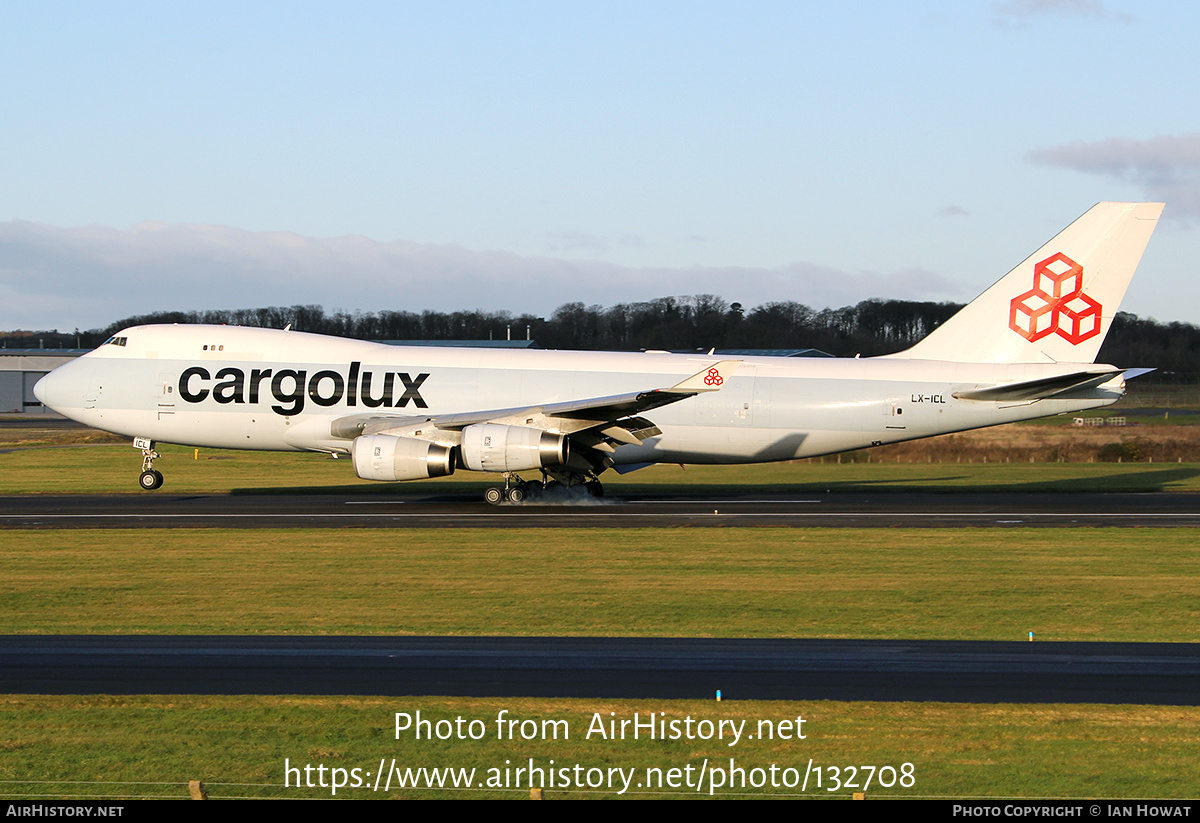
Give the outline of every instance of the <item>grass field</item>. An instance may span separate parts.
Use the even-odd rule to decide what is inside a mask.
[[[940,530],[707,529],[514,531],[462,530],[0,530],[0,633],[458,634],[1022,639],[1032,630],[1039,640],[1195,641],[1200,609],[1200,533],[1191,529],[1020,529]],[[868,789],[868,797],[1200,797],[1195,755],[1200,737],[1200,710],[1191,707],[958,705],[901,703],[632,701],[149,696],[59,697],[0,696],[0,797],[186,796],[186,780],[204,779],[213,797],[330,797],[330,789],[284,789],[284,762],[376,772],[382,758],[404,767],[477,768],[480,778],[528,763],[662,771],[709,764],[746,769],[867,766],[914,764],[915,786]],[[960,462],[879,462],[886,450],[872,450],[872,462],[809,462],[755,467],[657,467],[604,481],[613,495],[654,494],[680,486],[696,492],[954,490],[1197,490],[1197,463],[979,462],[965,453],[997,455],[997,445],[956,444]],[[455,477],[423,484],[371,484],[356,480],[348,463],[314,455],[223,452],[163,447],[164,494],[347,490],[360,494],[477,493],[488,482]],[[0,453],[0,494],[137,491],[139,457],[129,445],[79,445],[50,433],[56,447]],[[581,739],[593,713],[745,720],[807,718],[807,739],[782,742],[608,741]],[[493,720],[502,708],[521,718],[567,719],[571,741],[434,741],[395,739],[393,714],[421,710],[431,719]],[[528,797],[528,788],[391,792],[397,797]],[[717,790],[723,796],[797,795],[796,788]],[[695,796],[693,789],[642,787],[624,796]],[[614,791],[549,790],[548,799],[614,796]],[[823,787],[806,796],[849,797],[850,786],[828,793],[830,770]],[[361,788],[341,790],[337,798],[384,796]]]
[[[609,471],[603,477],[606,490],[613,495],[639,495],[684,487],[695,492],[735,492],[749,494],[799,491],[955,491],[1200,491],[1200,463],[1034,462],[1022,461],[900,462],[880,460],[875,451],[847,456],[840,464],[835,458],[746,466],[654,466],[622,476]],[[304,493],[339,492],[380,495],[441,494],[478,494],[501,478],[468,472],[424,482],[378,483],[356,479],[350,461],[315,454],[230,451],[159,446],[162,457],[155,465],[167,477],[163,489],[155,494],[261,494],[279,490]],[[83,493],[145,494],[136,483],[141,464],[140,453],[128,446],[111,444],[22,449],[0,453],[0,494]]]
[[[614,494],[651,494],[665,486],[716,492],[936,490],[1125,491],[1200,490],[1200,416],[1176,413],[1173,419],[1155,415],[1128,418],[1135,427],[1077,427],[1060,417],[908,442],[846,454],[786,463],[743,466],[655,466],[623,476],[608,471],[602,479]],[[316,454],[245,452],[162,445],[156,467],[167,476],[162,493],[266,493],[275,489],[310,492],[354,490],[355,494],[478,493],[500,479],[466,471],[434,481],[389,484],[358,480],[349,461]],[[21,425],[0,427],[0,494],[53,493],[143,493],[135,481],[142,461],[126,439],[89,429],[41,427],[34,421],[19,421]]]
[[[1200,533],[1193,529],[698,529],[414,530],[220,530],[202,529],[0,531],[0,634],[240,634],[517,635],[902,638],[1020,640],[1031,630],[1044,640],[1195,641],[1200,618]]]
[[[870,766],[895,770],[873,774],[867,797],[1070,797],[1176,798],[1200,795],[1194,755],[1200,742],[1200,716],[1192,709],[1175,707],[1023,705],[990,706],[922,703],[758,702],[286,697],[58,697],[0,696],[0,796],[15,797],[186,797],[188,780],[203,780],[213,799],[241,797],[333,797],[331,770],[325,773],[326,788],[296,788],[299,771],[285,789],[285,765],[316,768],[357,770],[366,787],[339,789],[336,798],[529,798],[528,782],[513,787],[517,769],[532,762],[540,769],[622,769],[631,779],[625,797],[696,797],[696,789],[683,784],[705,764],[719,769],[715,797],[771,796],[849,799],[854,789],[830,778],[865,786]],[[760,723],[803,720],[804,740],[792,739],[690,740],[606,740],[587,733],[595,717],[631,719],[636,711],[641,718],[662,712],[668,720],[746,721],[745,733],[756,734]],[[404,768],[474,769],[477,788],[373,791],[373,781],[381,760]],[[395,712],[430,720],[477,720],[484,731],[478,741],[415,740],[412,732],[395,733]],[[502,709],[512,718],[561,721],[558,739],[498,740],[495,720]],[[620,796],[621,780],[615,789],[546,789],[547,800]],[[811,776],[803,794],[797,784],[811,761],[822,771],[820,788]],[[905,763],[912,764],[910,785],[899,785]],[[666,783],[669,769],[680,770],[676,788]],[[502,789],[486,789],[488,778],[498,780]],[[745,788],[738,784],[738,769],[745,769]],[[880,776],[894,784],[890,789],[878,784]]]
[[[1032,629],[1040,640],[1194,640],[1200,600],[1196,530],[666,530],[511,531],[465,530],[240,531],[198,530],[1,531],[0,633],[547,634],[674,636],[903,637],[1021,639]],[[810,758],[821,767],[913,765],[915,786],[870,789],[870,797],[1193,797],[1200,793],[1193,757],[1200,738],[1200,711],[1192,707],[964,705],[896,703],[504,700],[426,698],[162,697],[11,697],[0,699],[0,796],[182,796],[187,779],[204,779],[213,797],[330,797],[332,790],[284,788],[284,761],[375,772],[381,757],[405,767],[476,768],[480,776],[535,761],[637,771],[697,768],[705,761],[750,769],[805,769]],[[809,719],[807,740],[769,743],[606,741],[581,739],[594,713],[666,712],[670,718]],[[572,740],[531,741],[394,739],[393,713],[419,710],[429,718],[493,720],[502,708],[520,718],[568,719]],[[528,797],[527,788],[493,791],[437,790],[389,792],[398,797]],[[716,794],[796,796],[796,787],[766,785]],[[626,796],[695,796],[686,786],[632,789]],[[615,790],[549,791],[551,799],[614,796]],[[338,798],[382,796],[370,790],[345,788]],[[824,788],[806,795],[846,798],[851,788],[827,792]]]

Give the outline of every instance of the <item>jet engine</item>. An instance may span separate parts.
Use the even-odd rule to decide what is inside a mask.
[[[381,434],[360,436],[354,440],[352,457],[355,473],[359,478],[371,480],[390,481],[423,479],[452,475],[455,467],[454,448],[425,440]]]
[[[470,470],[493,472],[511,472],[559,466],[567,462],[569,455],[569,446],[565,435],[557,434],[534,428],[490,423],[470,425],[462,430],[461,455],[463,463]]]

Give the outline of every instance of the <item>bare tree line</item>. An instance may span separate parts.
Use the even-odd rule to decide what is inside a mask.
[[[227,310],[157,312],[125,318],[100,329],[68,333],[15,331],[0,334],[5,347],[92,348],[123,327],[158,323],[200,323],[282,328],[290,324],[295,330],[369,340],[495,340],[532,338],[541,348],[591,350],[816,349],[839,356],[868,356],[900,351],[922,338],[961,308],[961,304],[871,299],[852,306],[816,310],[795,301],[769,302],[746,311],[742,304],[708,294],[662,298],[607,307],[567,302],[547,318],[525,313],[474,311],[437,312],[427,311],[328,312],[316,305]],[[1200,352],[1200,327],[1185,322],[1164,323],[1118,312],[1098,359],[1123,366],[1151,366],[1159,369],[1158,378],[1170,380],[1172,374],[1195,376]]]

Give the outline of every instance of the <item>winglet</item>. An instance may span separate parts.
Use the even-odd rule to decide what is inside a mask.
[[[683,381],[669,388],[661,390],[666,393],[677,394],[690,394],[720,390],[727,379],[735,373],[742,362],[741,360],[725,360],[716,363],[700,371]]]

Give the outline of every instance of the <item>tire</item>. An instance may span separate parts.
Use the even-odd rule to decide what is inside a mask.
[[[498,505],[504,500],[504,490],[498,487],[490,487],[485,490],[484,497],[485,501],[492,505]]]
[[[524,501],[526,497],[526,491],[517,485],[508,489],[506,495],[509,502],[514,504],[518,504]]]
[[[155,490],[161,487],[163,483],[163,477],[161,473],[155,470],[147,470],[142,472],[139,478],[139,484],[143,490]]]

